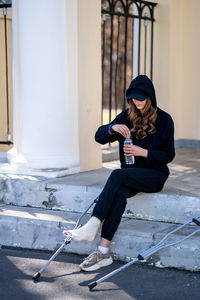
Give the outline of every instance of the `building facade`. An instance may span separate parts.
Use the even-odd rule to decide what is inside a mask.
[[[34,172],[46,174],[50,172],[56,176],[100,168],[102,164],[101,146],[94,141],[94,135],[97,128],[101,125],[102,95],[101,50],[101,0],[60,0],[59,4],[52,0],[35,1],[27,0],[12,0],[12,72],[13,132],[12,136],[14,145],[11,149],[0,148],[2,152],[8,150],[9,165],[3,169],[15,173],[30,174]],[[200,141],[200,122],[199,118],[200,110],[198,82],[199,84],[199,67],[200,63],[199,54],[200,36],[198,35],[199,21],[198,15],[200,4],[199,0],[158,0],[155,9],[153,67],[153,79],[157,96],[158,106],[171,114],[175,123],[175,140],[180,141]]]

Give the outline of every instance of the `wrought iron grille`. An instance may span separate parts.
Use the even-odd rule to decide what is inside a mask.
[[[132,78],[140,74],[144,74],[148,76],[152,79],[153,75],[153,37],[154,9],[157,4],[152,2],[131,0],[102,0],[102,124],[110,122],[120,111],[126,107],[126,100],[125,93]]]
[[[8,72],[8,49],[7,30],[7,9],[12,6],[11,1],[9,0],[1,0],[0,3],[0,9],[2,9],[2,12],[4,20],[4,45],[1,46],[3,46],[5,50],[4,55],[5,53],[5,56],[0,58],[2,63],[3,59],[5,62],[5,78],[6,76],[5,82],[6,88],[5,86],[6,93],[5,97],[6,105],[6,110],[7,128],[7,139],[6,141],[2,141],[0,136],[0,144],[5,144],[10,145],[14,143],[12,142],[11,141],[10,125],[9,114],[9,82],[8,77],[9,79]]]

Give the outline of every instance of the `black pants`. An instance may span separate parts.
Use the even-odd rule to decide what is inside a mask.
[[[154,169],[142,168],[125,168],[123,169],[117,169],[112,172],[107,181],[104,187],[94,208],[92,215],[99,219],[103,222],[101,235],[102,237],[111,241],[119,225],[127,203],[126,199],[135,195],[139,192],[152,193],[161,191],[166,180],[168,175]]]

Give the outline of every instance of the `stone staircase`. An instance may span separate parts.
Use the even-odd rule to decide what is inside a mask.
[[[102,169],[70,175],[61,178],[51,179],[41,177],[0,174],[0,245],[39,249],[56,250],[63,240],[62,232],[64,228],[72,229],[81,212],[99,195],[111,171],[119,166],[119,161],[105,162]],[[128,204],[119,228],[111,244],[111,251],[115,257],[121,260],[126,260],[135,256],[154,245],[168,232],[172,230],[178,223],[182,223],[200,215],[200,189],[199,185],[200,169],[199,163],[200,157],[198,149],[178,148],[176,158],[170,166],[171,174],[162,192],[153,194],[138,193],[135,197],[128,199]],[[200,270],[200,254],[199,250],[200,244],[200,233],[180,244],[159,251],[149,258],[147,262],[160,267],[174,267],[194,271]],[[82,254],[88,254],[97,246],[100,236],[100,230],[95,240],[89,243],[85,242],[78,243],[74,242],[65,247],[64,251]],[[194,224],[193,226],[189,225],[180,232],[171,237],[170,242],[193,231],[198,226]],[[88,213],[83,222],[90,218]]]

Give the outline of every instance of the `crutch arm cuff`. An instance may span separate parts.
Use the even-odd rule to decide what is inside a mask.
[[[200,221],[196,220],[198,219],[193,218],[192,220],[196,225],[200,226]]]

